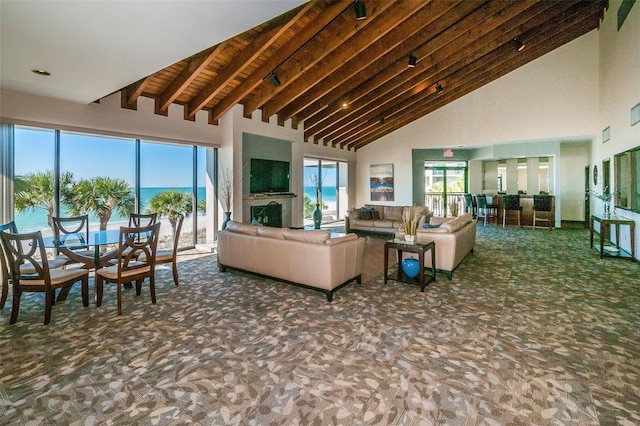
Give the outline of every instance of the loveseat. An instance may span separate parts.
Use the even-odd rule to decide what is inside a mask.
[[[393,234],[402,227],[402,217],[411,206],[402,206],[374,205],[366,204],[361,208],[352,208],[348,210],[345,220],[346,232],[355,232],[362,231],[372,233],[376,233]],[[433,212],[429,211],[428,207],[422,207],[418,214],[420,215],[419,224],[421,228],[433,216]]]
[[[362,263],[365,241],[354,234],[332,235],[330,230],[306,230],[257,226],[230,221],[225,230],[219,231],[217,247],[218,253],[217,260],[220,271],[225,272],[228,267],[271,277],[308,288],[314,289],[325,293],[328,301],[331,302],[335,291],[354,280],[361,283]]]
[[[466,256],[468,253],[473,252],[476,238],[476,227],[477,223],[470,212],[454,218],[432,217],[427,228],[419,227],[416,234],[416,239],[418,242],[432,240],[435,242],[436,252],[436,269],[447,274],[448,279],[451,280],[453,272]],[[425,267],[431,267],[431,255],[426,255],[424,261]],[[404,239],[404,232],[401,230],[396,233],[396,238]]]

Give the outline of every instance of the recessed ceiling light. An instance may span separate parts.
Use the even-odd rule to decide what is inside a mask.
[[[31,71],[36,74],[38,75],[45,76],[49,76],[51,75],[50,72],[47,71],[43,69],[32,69]]]

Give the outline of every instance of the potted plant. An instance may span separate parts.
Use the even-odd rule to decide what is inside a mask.
[[[321,184],[319,176],[317,175],[312,176],[311,180],[316,193],[316,207],[312,215],[315,229],[320,229],[322,220],[322,212],[320,209],[321,204],[322,192]]]
[[[231,168],[221,168],[220,175],[220,191],[218,195],[224,209],[225,218],[222,224],[222,229],[225,229],[228,223],[231,219],[231,207],[233,192],[233,174]]]
[[[405,209],[403,213],[402,220],[402,229],[405,234],[405,240],[410,242],[414,242],[415,240],[418,225],[420,216],[419,213],[419,207],[415,206],[412,206]]]

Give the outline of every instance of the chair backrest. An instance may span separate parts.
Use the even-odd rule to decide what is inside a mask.
[[[466,193],[462,196],[464,196],[465,206],[466,208],[470,208],[473,207],[473,199],[471,195],[471,194]]]
[[[120,278],[122,272],[139,268],[150,267],[152,272],[154,271],[156,254],[160,223],[155,223],[154,225],[139,227],[120,227],[119,248],[119,253],[122,253],[122,258],[118,265],[118,274]]]
[[[483,209],[487,208],[487,200],[486,195],[482,194],[476,194],[475,197],[477,206],[479,209]]]
[[[173,237],[173,247],[174,257],[177,252],[181,231],[181,230],[185,216],[184,215],[180,215],[176,225],[175,235]]]
[[[157,213],[143,214],[131,213],[129,217],[129,227],[138,227],[154,225],[157,221]]]
[[[518,195],[503,195],[503,206],[504,210],[518,210],[521,208],[520,203],[520,196]]]
[[[7,256],[5,253],[2,242],[0,245],[0,272],[2,280],[1,282],[2,286],[8,285],[8,281],[10,273],[9,268],[9,261]],[[0,225],[0,231],[9,233],[14,234],[18,233],[17,227],[14,221],[4,224]]]
[[[550,212],[551,210],[552,203],[551,202],[551,196],[545,195],[534,195],[534,210],[537,211],[541,211]]]
[[[61,241],[67,240],[68,236],[73,236],[73,239],[78,241],[78,245],[75,247],[68,247],[71,249],[84,249],[88,248],[85,244],[89,241],[89,224],[88,215],[82,215],[80,216],[63,218],[61,217],[52,217],[52,221],[54,226],[54,232],[56,240]]]
[[[43,280],[46,290],[50,289],[51,283],[48,263],[41,232],[37,231],[23,234],[0,231],[0,238],[8,263],[13,285],[20,285],[20,281],[37,280]],[[32,266],[28,269],[28,273],[21,273],[21,264],[26,264]],[[24,249],[28,247],[28,251]]]

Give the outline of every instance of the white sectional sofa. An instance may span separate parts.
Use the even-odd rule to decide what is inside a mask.
[[[409,209],[412,206],[371,205],[366,203],[362,208],[352,208],[348,210],[345,220],[346,232],[356,232],[360,231],[372,233],[376,233],[393,234],[402,227],[402,219],[405,209]],[[422,207],[420,213],[419,227],[423,226],[424,223],[428,223],[433,214],[427,207]]]
[[[362,263],[365,241],[354,234],[334,236],[327,230],[301,230],[249,225],[233,221],[218,233],[218,253],[217,260],[220,271],[225,272],[228,267],[255,273],[279,279],[291,283],[314,289],[325,293],[328,301],[331,302],[335,291],[354,280],[361,283]]]
[[[468,254],[473,252],[476,239],[476,229],[477,223],[470,212],[457,217],[451,218],[432,217],[430,221],[430,226],[438,226],[429,228],[419,227],[416,236],[417,241],[423,241],[434,240],[436,249],[436,269],[447,274],[448,279],[452,279],[453,272]],[[426,255],[424,261],[425,267],[431,267],[431,255]],[[396,238],[404,238],[404,232],[400,231],[396,233]]]

